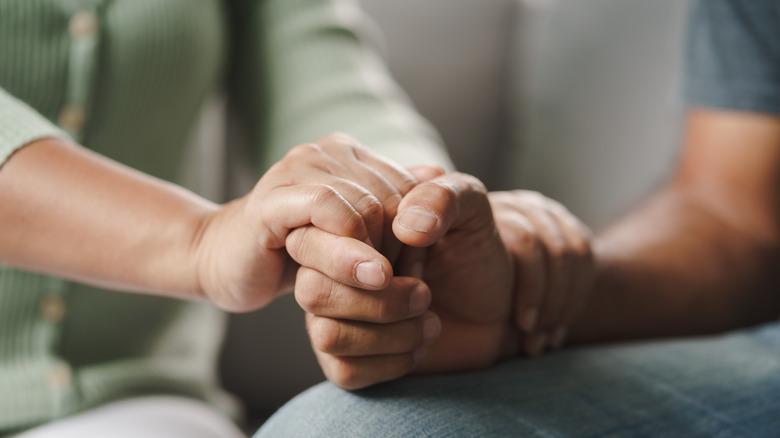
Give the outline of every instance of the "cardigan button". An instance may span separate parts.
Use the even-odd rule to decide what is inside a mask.
[[[57,364],[52,367],[47,374],[47,383],[50,388],[56,390],[61,390],[70,386],[72,382],[73,377],[71,368],[66,364]]]
[[[69,23],[68,31],[73,38],[88,38],[93,36],[97,33],[98,25],[97,17],[91,12],[83,11],[73,15]]]
[[[41,314],[44,320],[54,324],[61,322],[65,315],[66,311],[66,306],[64,301],[61,296],[54,294],[43,297],[39,304]]]

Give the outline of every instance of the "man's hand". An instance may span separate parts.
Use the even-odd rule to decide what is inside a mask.
[[[499,359],[516,355],[518,333],[511,324],[513,268],[509,256],[497,230],[484,185],[472,176],[454,173],[421,184],[407,195],[402,202],[393,225],[394,234],[414,252],[416,248],[428,248],[422,275],[432,292],[431,310],[440,317],[442,325],[441,336],[430,346],[427,356],[417,368],[417,372],[445,372],[475,369],[491,365]]]
[[[515,354],[519,334],[512,324],[512,264],[495,226],[484,186],[475,178],[461,174],[449,174],[418,185],[406,195],[398,208],[398,214],[393,223],[393,231],[400,240],[411,247],[401,257],[397,271],[424,278],[425,283],[415,278],[396,276],[386,290],[376,292],[342,285],[311,269],[301,268],[296,285],[296,298],[307,312],[307,324],[315,353],[327,377],[344,388],[358,388],[399,377],[416,368],[422,372],[443,372],[478,368]],[[430,311],[425,310],[430,299]]]
[[[591,231],[561,204],[536,192],[520,190],[505,192],[492,192],[489,196],[495,218],[504,243],[512,256],[515,272],[514,292],[515,296],[514,315],[516,326],[526,334],[521,342],[525,353],[532,356],[540,354],[548,345],[553,348],[560,348],[565,341],[571,324],[584,307],[595,276],[595,265],[591,249]]]

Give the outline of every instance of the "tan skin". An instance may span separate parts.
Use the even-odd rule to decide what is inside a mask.
[[[230,311],[250,311],[263,306],[280,294],[291,289],[298,263],[316,268],[345,284],[374,290],[386,288],[393,279],[389,260],[374,248],[383,247],[389,255],[400,250],[400,244],[380,241],[403,195],[417,183],[411,174],[360,146],[354,139],[338,134],[322,138],[318,142],[297,147],[265,174],[250,194],[224,205],[215,205],[183,189],[128,168],[81,147],[58,139],[43,139],[27,145],[10,157],[0,171],[0,263],[126,291],[148,293],[190,299],[206,299]],[[412,294],[422,295],[422,300],[430,300],[428,289],[416,290],[414,282],[406,281],[396,292],[408,302]],[[330,233],[326,236],[298,233],[296,239],[287,239],[290,231],[310,224]],[[320,248],[329,248],[331,257],[323,257]],[[351,237],[334,239],[334,235]]]
[[[404,197],[393,224],[393,232],[400,241],[414,248],[427,248],[427,254],[416,268],[402,257],[398,271],[417,272],[431,292],[432,301],[425,317],[439,336],[425,336],[425,326],[408,319],[404,301],[398,303],[392,286],[378,293],[344,286],[311,269],[301,268],[296,285],[296,299],[307,312],[307,324],[314,351],[326,376],[341,387],[353,389],[396,378],[410,372],[445,372],[478,369],[525,351],[538,355],[540,347],[535,331],[529,336],[522,317],[528,308],[541,308],[541,314],[550,314],[550,326],[536,325],[541,337],[547,337],[545,329],[565,326],[581,304],[592,269],[587,230],[560,206],[535,193],[519,191],[488,195],[480,182],[467,175],[454,173],[441,176],[418,185]],[[416,225],[405,225],[407,212],[422,209],[435,219],[433,227],[425,231]],[[569,288],[546,280],[556,276],[566,278]],[[549,299],[551,291],[559,295]]]
[[[761,114],[693,108],[689,113],[684,151],[678,171],[668,185],[643,206],[599,236],[594,247],[601,269],[588,306],[572,331],[572,342],[588,342],[651,337],[714,333],[774,320],[780,313],[777,267],[780,260],[780,118]]]

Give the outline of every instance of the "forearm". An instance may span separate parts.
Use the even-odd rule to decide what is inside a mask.
[[[375,152],[405,166],[433,164],[449,169],[454,168],[440,139],[431,125],[416,112],[404,92],[395,82],[370,41],[370,37],[376,30],[355,0],[271,0],[262,2],[247,2],[237,11],[246,23],[244,36],[239,45],[239,66],[233,84],[239,107],[247,118],[250,130],[264,147],[265,163],[272,163],[281,158],[292,145],[300,144],[334,131],[341,131],[355,137]],[[251,114],[263,114],[265,122],[261,127]],[[262,87],[256,89],[258,76],[263,78]],[[264,108],[257,108],[257,102],[268,103]]]
[[[200,294],[193,248],[203,221],[217,207],[176,186],[153,178],[97,155],[83,148],[52,139],[34,142],[15,153],[0,169],[0,250],[0,263],[121,290],[149,292],[184,297],[194,297]]]
[[[770,273],[779,261],[772,243],[756,238],[727,220],[689,192],[671,186],[661,192],[643,207],[602,234],[595,241],[594,252],[600,266],[599,273],[589,302],[571,333],[573,342],[587,342],[649,337],[700,334],[721,331],[768,321],[780,315],[780,296]]]

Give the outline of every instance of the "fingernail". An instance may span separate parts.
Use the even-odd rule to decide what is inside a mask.
[[[380,265],[373,262],[363,262],[358,264],[356,268],[355,274],[357,281],[363,284],[374,287],[381,287],[385,281],[385,275]]]
[[[426,342],[434,341],[439,335],[441,331],[441,323],[438,317],[432,314],[428,314],[425,318],[423,325],[423,337]]]
[[[518,324],[526,333],[530,333],[534,330],[538,317],[539,312],[537,308],[528,309],[521,313],[520,317],[518,319]]]
[[[567,337],[568,333],[568,329],[565,327],[559,327],[554,331],[552,335],[550,344],[553,349],[560,349],[563,345]]]
[[[419,314],[425,311],[430,306],[431,298],[430,292],[426,286],[420,284],[411,292],[410,309],[411,313],[415,315]]]
[[[534,335],[530,341],[528,347],[528,353],[530,357],[536,357],[540,355],[544,350],[547,344],[548,340],[548,335],[544,334],[540,334],[538,335]]]
[[[411,207],[405,211],[399,218],[399,223],[403,226],[417,232],[428,233],[435,227],[438,222],[438,217],[429,211],[418,207]]]

